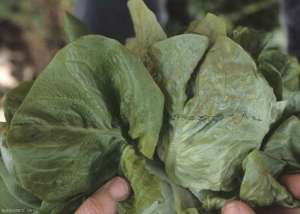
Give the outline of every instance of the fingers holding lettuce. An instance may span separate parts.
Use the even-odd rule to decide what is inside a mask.
[[[128,181],[120,177],[116,177],[110,181],[100,189],[97,191],[82,204],[76,212],[75,214],[88,214],[92,213],[103,214],[113,214],[117,213],[117,203],[124,200],[128,198],[130,193],[130,187]],[[231,201],[222,206],[222,214],[266,214],[270,213],[274,214],[278,213],[283,214],[295,214],[300,212],[300,208],[290,209],[285,208],[276,206],[272,207],[269,207],[257,210],[255,212],[247,205],[243,202],[239,201]],[[280,178],[281,182],[289,191],[295,198],[300,199],[300,174],[294,174],[290,175],[285,175]]]
[[[116,214],[117,212],[117,202],[122,201],[128,198],[130,191],[130,187],[128,181],[120,177],[117,177],[108,182],[108,183],[98,190],[83,203],[76,212],[75,214]]]
[[[300,213],[300,208],[298,208],[290,209],[277,206],[268,207],[254,211],[247,205],[243,202],[239,201],[231,201],[227,203],[222,207],[222,214],[256,214],[254,213],[261,214],[295,214]],[[289,191],[296,199],[300,199],[300,174],[293,174],[289,175],[285,175],[280,178],[281,182]]]

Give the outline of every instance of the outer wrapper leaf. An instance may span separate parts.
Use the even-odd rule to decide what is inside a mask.
[[[147,157],[152,157],[157,141],[162,119],[163,98],[161,93],[137,56],[128,51],[120,44],[113,40],[98,36],[87,36],[76,40],[58,53],[50,64],[35,82],[21,106],[14,115],[7,137],[7,145],[15,165],[15,169],[22,187],[47,202],[56,202],[78,194],[90,191],[98,187],[118,173],[118,166],[122,151],[128,141],[133,142],[135,138],[139,149]]]

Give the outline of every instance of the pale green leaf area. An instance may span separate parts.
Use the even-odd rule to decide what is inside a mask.
[[[190,77],[195,67],[186,66],[192,64],[192,57],[184,51],[184,47],[193,53],[197,52],[190,47],[198,48],[195,44],[189,46],[182,43],[172,42],[176,37],[157,43],[149,50],[158,71],[158,84],[167,99],[165,103],[169,120],[167,122],[168,129],[162,135],[162,142],[159,146],[158,151],[160,158],[166,163],[166,171],[171,180],[181,186],[199,191],[203,190],[224,191],[230,191],[238,187],[235,179],[242,176],[242,170],[241,163],[251,150],[260,147],[262,141],[270,126],[277,118],[280,113],[272,89],[260,75],[256,73],[256,64],[242,48],[227,37],[219,36],[214,45],[206,54],[194,79]],[[188,99],[185,93],[188,81],[192,81],[194,95]],[[205,37],[197,37],[203,40],[202,44],[207,45]],[[193,39],[189,39],[188,44],[192,44]],[[179,52],[175,51],[178,45]],[[179,48],[180,43],[183,47]],[[195,43],[199,45],[200,41]],[[184,34],[189,35],[198,35],[192,34]],[[174,52],[178,54],[170,54]]]
[[[208,13],[201,22],[197,22],[197,21],[192,22],[187,31],[187,33],[197,33],[201,35],[209,37],[210,45],[211,47],[215,42],[219,36],[226,36],[226,26],[225,22],[224,22],[216,16],[214,14]]]
[[[65,11],[63,16],[64,28],[66,35],[69,41],[70,42],[81,37],[82,36],[91,35],[89,34],[94,34],[93,32],[87,25],[77,18],[70,13],[66,11]]]
[[[136,35],[137,42],[142,52],[142,49],[146,50],[150,45],[156,42],[164,40],[167,38],[166,35],[162,29],[155,16],[153,12],[148,9],[143,0],[129,0],[128,2],[128,6],[133,22]]]
[[[116,175],[122,151],[127,143],[136,143],[140,151],[148,158],[152,157],[157,141],[162,119],[163,99],[161,93],[137,56],[128,51],[116,41],[99,36],[89,36],[78,39],[59,52],[47,68],[36,81],[22,104],[13,117],[7,137],[7,145],[13,159],[21,186],[41,199],[49,202],[66,199],[68,197],[91,190]]]
[[[240,194],[240,198],[252,207],[261,207],[268,206],[276,204],[283,206],[292,208],[300,205],[300,202],[293,199],[293,196],[276,180],[285,167],[286,163],[274,157],[260,151],[255,150],[247,156],[243,163],[243,168],[245,172],[241,186]]]
[[[239,188],[229,192],[219,191],[203,190],[198,192],[193,189],[190,189],[193,194],[198,198],[198,200],[203,202],[202,205],[202,209],[200,213],[209,213],[217,211],[215,210],[220,210],[223,205],[227,202],[233,200],[239,200]],[[238,185],[236,186],[240,186],[241,181],[240,180],[236,180],[236,181]]]

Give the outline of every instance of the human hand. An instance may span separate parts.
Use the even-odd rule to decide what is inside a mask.
[[[240,201],[233,201],[226,203],[222,208],[221,214],[225,214],[277,214],[299,214],[300,212],[300,208],[289,209],[277,206],[268,207],[254,211],[248,206],[244,203]],[[294,197],[295,198],[300,200],[300,174],[293,174],[291,175],[286,175],[282,176],[280,180],[281,184],[287,188],[287,189]]]
[[[101,188],[94,193],[94,194],[84,201],[84,202],[75,213],[76,214],[116,214],[117,212],[117,202],[122,201],[128,198],[130,193],[130,188],[129,183],[125,179],[120,177],[116,177],[110,181]]]

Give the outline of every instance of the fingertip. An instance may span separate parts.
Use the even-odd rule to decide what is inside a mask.
[[[300,174],[287,174],[289,175],[285,175],[281,176],[280,181],[281,184],[286,187],[289,192],[295,197],[293,198],[300,199]]]
[[[110,183],[108,187],[108,192],[111,197],[117,201],[121,201],[126,199],[129,197],[130,191],[130,187],[129,182],[125,179],[121,177],[115,177]]]
[[[129,183],[126,179],[119,177],[115,177],[115,178],[106,183],[103,187],[99,189],[93,194],[83,202],[83,203],[78,209],[75,213],[78,214],[90,214],[88,213],[110,214],[117,213],[117,202],[122,201],[128,198],[130,194],[130,187]]]
[[[244,203],[240,201],[229,201],[222,207],[221,212],[223,214],[255,214],[255,213],[249,206]]]
[[[223,214],[240,214],[240,212],[239,205],[234,201],[230,202],[228,202],[222,207],[221,212]]]

